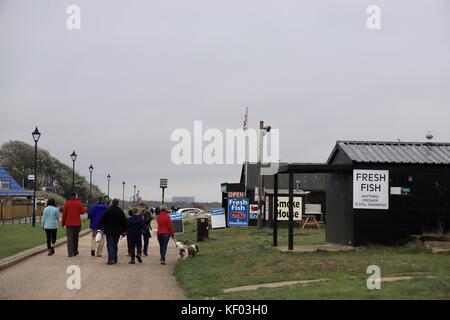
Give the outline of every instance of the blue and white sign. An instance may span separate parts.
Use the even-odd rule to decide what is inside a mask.
[[[171,220],[174,221],[179,220],[183,220],[182,213],[170,213],[169,215]]]
[[[182,213],[169,213],[169,216],[172,222],[172,226],[174,233],[183,233],[184,231],[184,223]]]
[[[211,211],[211,223],[212,229],[221,228],[225,228],[226,226],[225,213],[225,209],[223,208],[212,208]]]
[[[228,198],[228,226],[244,227],[248,226],[249,210],[249,202],[248,198]]]

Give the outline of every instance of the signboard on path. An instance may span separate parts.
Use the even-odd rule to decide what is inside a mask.
[[[223,208],[212,208],[211,211],[211,223],[212,229],[223,228],[227,227],[226,226],[225,209]]]
[[[248,198],[232,198],[228,200],[228,226],[244,227],[248,227],[249,209],[249,202]]]
[[[169,216],[172,222],[172,226],[174,233],[184,233],[184,223],[182,213],[169,213]]]

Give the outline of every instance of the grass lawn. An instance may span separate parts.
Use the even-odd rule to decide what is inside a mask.
[[[271,231],[251,227],[210,230],[209,239],[199,243],[201,252],[194,258],[183,260],[178,263],[175,270],[176,277],[188,298],[195,299],[376,299],[450,299],[450,253],[434,254],[422,246],[413,244],[403,247],[394,247],[372,246],[344,252],[323,252],[303,253],[281,252],[271,247],[272,239]],[[279,288],[269,288],[224,294],[222,289],[246,285],[292,280],[307,280],[328,278],[330,281],[305,285],[296,285]],[[378,265],[381,269],[381,276],[414,276],[412,280],[382,283],[380,290],[367,290],[366,281],[369,276],[366,272],[368,265]],[[306,244],[324,244],[324,230],[310,229],[300,231],[297,227],[294,232],[303,234],[295,237],[295,245]],[[187,223],[184,234],[176,237],[186,243],[196,243],[195,223]],[[279,236],[279,245],[287,245],[287,237]],[[287,233],[287,229],[279,229],[279,235]]]
[[[21,224],[16,224],[0,225],[0,259],[13,255],[25,250],[41,245],[46,244],[46,237],[45,232],[42,228],[41,224],[38,221],[33,229],[31,223]],[[57,238],[65,237],[66,235],[64,228],[60,226],[57,233]],[[82,229],[83,230],[89,227],[89,220],[83,220]]]

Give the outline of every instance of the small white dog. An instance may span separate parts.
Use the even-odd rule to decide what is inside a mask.
[[[199,248],[197,244],[193,245],[186,246],[182,243],[180,242],[176,242],[176,246],[178,249],[178,260],[185,259],[193,257],[199,252]]]

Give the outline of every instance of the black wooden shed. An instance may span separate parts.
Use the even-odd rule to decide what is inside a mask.
[[[330,172],[327,179],[327,217],[326,242],[354,245],[363,245],[373,243],[383,243],[392,244],[407,239],[410,235],[433,231],[449,231],[450,222],[450,143],[412,142],[377,142],[355,141],[338,141],[326,163],[331,166],[336,165],[351,166],[352,170]]]

